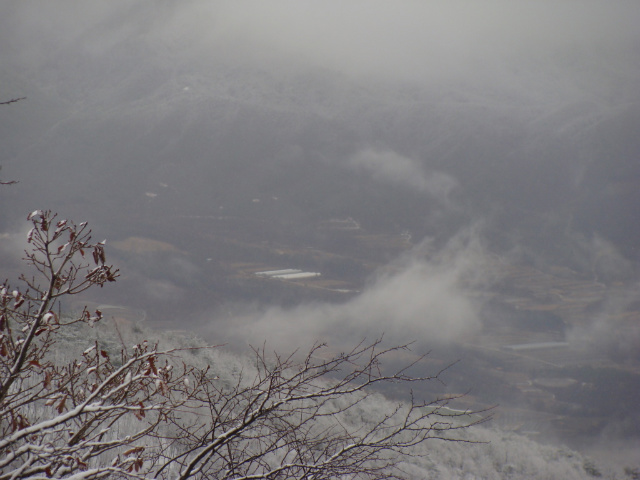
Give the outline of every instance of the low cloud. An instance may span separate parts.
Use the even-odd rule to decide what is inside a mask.
[[[318,66],[362,78],[412,80],[429,83],[474,78],[490,85],[504,78],[496,78],[496,70],[509,74],[513,63],[525,65],[534,76],[540,61],[566,66],[567,60],[562,54],[572,54],[577,44],[589,51],[633,38],[640,10],[634,2],[625,1],[604,3],[591,0],[582,1],[579,8],[571,4],[496,0],[485,2],[462,0],[443,2],[410,1],[394,3],[376,1],[320,2],[282,0],[262,4],[245,4],[241,2],[194,2],[172,29],[181,29],[183,24],[190,25],[203,43],[216,50],[225,49],[230,57],[248,62],[276,65],[280,68],[302,65]]]
[[[447,203],[450,192],[459,184],[455,178],[445,173],[436,171],[427,172],[419,162],[390,151],[383,151],[368,149],[360,152],[349,159],[348,165],[353,168],[362,170],[370,174],[374,179],[408,187],[432,196],[443,203]]]
[[[439,253],[432,253],[428,242],[419,245],[409,254],[386,266],[358,296],[343,304],[315,303],[288,309],[280,307],[246,308],[244,312],[234,311],[227,325],[220,314],[214,316],[205,329],[206,333],[229,339],[231,343],[241,346],[247,344],[260,345],[264,342],[271,348],[281,351],[288,351],[298,348],[303,349],[316,342],[327,342],[338,348],[345,348],[345,339],[351,342],[358,339],[384,336],[386,340],[395,343],[415,342],[426,348],[437,343],[458,340],[477,333],[481,323],[476,313],[479,309],[469,292],[481,275],[485,254],[479,242],[465,234],[455,238]]]
[[[595,355],[603,355],[622,362],[629,359],[640,360],[640,295],[638,295],[640,284],[636,283],[626,286],[620,285],[608,287],[605,297],[595,305],[583,323],[573,326],[567,333],[568,340],[574,347],[590,351]]]

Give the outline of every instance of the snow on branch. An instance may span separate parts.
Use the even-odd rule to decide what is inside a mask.
[[[380,340],[359,343],[351,350],[335,356],[327,355],[325,345],[317,345],[301,356],[297,353],[285,356],[267,353],[266,348],[254,349],[251,367],[233,375],[205,366],[190,365],[184,360],[191,348],[164,348],[145,341],[118,351],[99,342],[79,346],[77,355],[65,364],[56,359],[64,332],[82,325],[91,328],[102,321],[102,313],[86,309],[71,318],[56,312],[59,300],[117,280],[118,270],[107,264],[104,242],[93,243],[87,224],[61,220],[49,211],[36,210],[27,217],[32,226],[27,239],[26,263],[32,272],[21,277],[23,288],[12,288],[7,281],[0,289],[0,480],[57,478],[72,479],[126,478],[131,479],[195,479],[322,478],[353,477],[373,479],[404,478],[399,459],[411,455],[414,447],[430,439],[466,441],[455,433],[487,420],[488,412],[462,412],[446,408],[450,400],[420,401],[412,396],[392,407],[379,410],[370,407],[375,404],[377,385],[407,386],[437,380],[442,372],[429,376],[413,376],[409,372],[427,360],[421,355],[400,369],[389,370],[384,362],[410,350],[408,345],[385,348]],[[364,419],[362,410],[370,410]]]

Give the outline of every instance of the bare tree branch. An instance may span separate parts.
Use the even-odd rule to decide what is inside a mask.
[[[1,181],[0,179],[0,185],[10,185],[18,183],[18,182],[14,180],[8,181]],[[2,167],[0,165],[0,171]]]
[[[7,101],[1,102],[0,101],[0,105],[6,105],[18,102],[19,101],[26,99],[26,97],[21,97],[19,98],[15,98]]]
[[[145,341],[128,349],[119,330],[120,347],[106,347],[97,340],[67,364],[61,364],[56,354],[64,331],[102,321],[102,312],[84,310],[74,317],[62,317],[54,311],[58,300],[116,280],[119,271],[106,263],[104,242],[92,242],[89,226],[59,219],[52,212],[36,210],[27,217],[33,227],[26,238],[31,248],[25,252],[25,260],[36,276],[22,276],[25,290],[12,289],[7,282],[0,286],[0,480],[60,478],[69,479],[232,479],[337,478],[398,479],[407,477],[399,466],[401,458],[410,458],[414,447],[431,439],[467,441],[456,432],[488,420],[489,412],[462,412],[448,408],[451,398],[422,401],[413,396],[389,409],[374,412],[375,387],[385,384],[409,386],[439,379],[442,371],[430,376],[412,376],[409,371],[426,360],[425,355],[392,372],[384,368],[384,360],[409,349],[409,345],[384,347],[381,340],[359,343],[349,351],[332,357],[325,354],[325,345],[316,345],[300,358],[298,352],[285,356],[267,353],[265,346],[253,350],[253,365],[228,378],[219,378],[212,368],[188,365],[182,360],[189,348],[164,349]]]

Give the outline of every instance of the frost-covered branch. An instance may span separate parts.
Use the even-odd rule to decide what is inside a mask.
[[[384,349],[381,341],[359,344],[349,351],[330,358],[324,345],[317,345],[300,358],[298,352],[285,356],[267,353],[266,348],[254,349],[252,362],[238,373],[226,376],[212,367],[187,365],[184,359],[191,347],[162,349],[155,343],[143,342],[117,351],[98,342],[81,346],[68,363],[60,363],[58,354],[62,332],[82,326],[89,328],[102,320],[101,312],[84,310],[75,317],[62,316],[56,307],[61,299],[116,280],[119,271],[106,263],[105,242],[92,243],[87,225],[57,219],[54,213],[39,210],[29,214],[30,229],[25,260],[34,273],[20,277],[26,289],[11,288],[7,281],[0,289],[0,480],[19,479],[186,479],[331,478],[404,478],[398,460],[412,455],[412,448],[433,438],[464,442],[454,433],[486,419],[486,415],[447,409],[447,400],[418,401],[411,394],[406,401],[380,411],[370,411],[376,397],[374,387],[384,384],[407,386],[439,379],[441,371],[430,376],[412,376],[409,371],[427,359],[421,356],[403,368],[388,372],[383,361],[409,349],[407,345]]]

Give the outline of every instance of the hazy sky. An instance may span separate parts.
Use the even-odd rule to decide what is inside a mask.
[[[161,2],[135,2],[122,0],[79,5],[75,2],[11,1],[3,3],[1,55],[5,64],[15,62],[31,68],[65,68],[48,63],[66,51],[81,58],[64,57],[69,67],[82,71],[97,59],[109,63],[146,53],[146,62],[171,69],[191,68],[194,75],[230,64],[240,67],[253,66],[286,73],[308,69],[325,69],[330,72],[355,78],[364,83],[380,81],[416,83],[421,86],[455,82],[499,89],[511,84],[515,96],[567,95],[586,88],[595,93],[617,78],[636,73],[637,63],[623,66],[618,58],[637,46],[640,8],[635,1],[482,1],[403,1],[390,3],[381,1],[323,2],[300,1],[238,2],[211,1]]]

